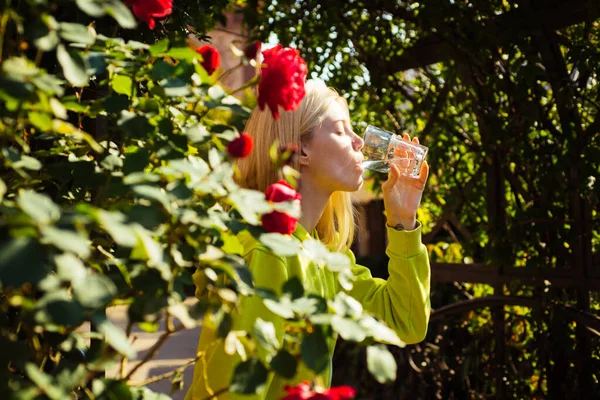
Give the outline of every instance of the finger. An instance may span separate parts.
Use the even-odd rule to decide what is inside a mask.
[[[382,188],[386,189],[391,186],[395,185],[395,184],[397,180],[400,175],[400,172],[398,168],[394,163],[390,163],[390,171],[388,175],[388,179],[383,183]]]
[[[403,139],[410,142],[410,140],[411,140],[409,135],[408,133],[404,133],[403,135]]]
[[[418,137],[414,136],[416,137],[413,137],[412,142],[418,144],[420,143]]]
[[[421,166],[419,178],[419,181],[424,184],[425,184],[428,178],[429,172],[429,166],[427,162],[428,161],[424,161]]]

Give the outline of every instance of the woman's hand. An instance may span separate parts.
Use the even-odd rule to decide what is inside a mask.
[[[421,201],[423,191],[425,187],[429,172],[429,167],[426,161],[422,163],[419,177],[415,178],[401,173],[401,169],[407,169],[413,154],[395,154],[401,159],[407,160],[408,162],[390,163],[391,169],[387,181],[383,183],[382,189],[388,225],[394,227],[400,224],[407,230],[411,230],[415,228],[416,222],[416,213]],[[404,139],[410,141],[410,135],[404,134]],[[418,144],[419,140],[415,137],[412,142]]]

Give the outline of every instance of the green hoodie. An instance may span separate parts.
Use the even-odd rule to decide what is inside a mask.
[[[386,252],[389,257],[389,276],[387,280],[373,278],[369,269],[356,264],[354,255],[350,250],[346,252],[352,263],[352,270],[356,278],[351,289],[348,293],[362,304],[363,308],[387,323],[406,344],[418,343],[424,339],[427,329],[430,310],[430,269],[427,251],[421,240],[421,227],[419,223],[413,231],[400,231],[387,227],[389,242]],[[280,294],[283,283],[296,276],[303,284],[306,290],[331,300],[341,289],[332,272],[319,266],[300,255],[285,257],[276,255],[247,233],[243,233],[238,236],[244,249],[243,256],[253,275],[255,287],[270,289]],[[204,319],[197,352],[204,352],[204,356],[195,364],[193,383],[186,396],[186,400],[203,400],[229,385],[235,365],[241,360],[238,355],[228,355],[224,350],[224,340],[218,337],[217,329],[209,317]],[[254,322],[258,318],[273,322],[280,344],[284,333],[284,320],[267,309],[259,297],[245,297],[233,315],[233,330],[243,330],[251,332]],[[312,379],[315,375],[301,362],[295,377],[290,380],[270,374],[261,395],[243,396],[227,392],[217,397],[221,399],[279,399],[284,396],[284,386]],[[311,237],[305,229],[298,224],[294,236],[303,241]],[[331,367],[322,374],[323,383],[329,386],[331,382]],[[330,364],[335,343],[331,342],[329,348]],[[259,353],[259,357],[265,362],[265,354]]]

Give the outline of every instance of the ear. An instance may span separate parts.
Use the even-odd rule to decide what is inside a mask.
[[[299,161],[301,166],[308,166],[310,162],[310,150],[306,144],[302,143],[301,146],[300,150]]]

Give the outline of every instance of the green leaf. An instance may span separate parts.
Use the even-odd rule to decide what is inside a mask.
[[[336,315],[331,320],[331,326],[344,340],[358,342],[362,342],[367,336],[367,331],[355,320],[341,317]]]
[[[166,210],[171,210],[171,200],[168,194],[161,188],[156,186],[146,185],[135,185],[132,189],[134,193],[140,197],[150,200],[155,201],[163,205]]]
[[[249,395],[261,392],[267,379],[268,374],[267,370],[260,360],[256,358],[252,358],[237,365],[234,371],[233,377],[229,389],[231,392]]]
[[[4,181],[0,177],[0,203],[2,203],[4,196],[7,192],[7,187]]]
[[[123,167],[123,159],[116,155],[112,154],[108,154],[100,163],[100,164],[105,170],[110,171],[114,171],[119,169]]]
[[[326,301],[322,298],[315,296],[311,297],[301,297],[294,300],[291,305],[292,308],[295,313],[302,315],[310,316],[319,313],[326,312],[327,308]]]
[[[37,323],[53,323],[61,325],[74,326],[80,325],[84,320],[84,309],[80,303],[73,299],[71,295],[64,289],[60,289],[48,293],[39,300],[36,305],[36,311],[35,318]]]
[[[277,338],[275,328],[273,323],[269,321],[265,321],[261,318],[257,318],[253,326],[253,333],[256,338],[261,346],[266,349],[270,351],[275,351],[279,348],[280,344]]]
[[[97,399],[116,400],[133,400],[131,390],[125,381],[112,379],[103,378],[101,379],[94,379],[92,382],[92,392]]]
[[[46,394],[50,399],[55,400],[63,400],[69,398],[69,394],[60,387],[55,384],[54,379],[50,376],[39,370],[41,369],[35,364],[33,363],[27,363],[25,367],[25,371],[27,375],[42,393]]]
[[[52,245],[64,251],[71,252],[85,259],[89,257],[91,253],[89,239],[73,231],[55,228],[56,227],[47,226],[42,229],[42,239],[43,243]]]
[[[231,330],[233,322],[231,315],[222,310],[217,314],[218,328],[218,336],[225,339]]]
[[[20,169],[22,168],[36,171],[41,169],[42,165],[40,161],[32,157],[25,155],[20,154],[19,152],[10,147],[6,147],[2,149],[2,153],[8,163],[12,168],[16,169]]]
[[[286,319],[290,319],[294,317],[294,313],[291,302],[286,298],[282,298],[279,302],[271,299],[264,299],[263,301],[265,306],[272,312]]]
[[[298,299],[304,295],[304,287],[300,281],[297,277],[293,277],[285,282],[282,287],[282,293],[289,295],[292,300]]]
[[[61,213],[59,207],[46,195],[27,190],[21,190],[17,197],[17,203],[22,210],[33,220],[37,223],[45,225],[55,222],[60,218]]]
[[[133,228],[125,223],[126,219],[125,215],[118,212],[111,212],[103,210],[98,210],[97,219],[101,225],[111,236],[117,244],[127,247],[132,247],[137,243],[138,239]]]
[[[38,36],[34,39],[34,45],[41,50],[47,52],[53,50],[57,46],[60,41],[58,34],[55,30],[50,30],[45,26],[46,31],[45,34]]]
[[[397,373],[397,365],[393,356],[384,345],[367,346],[367,362],[368,370],[379,383],[383,384],[395,381]]]
[[[161,81],[160,85],[163,89],[166,96],[173,97],[180,97],[187,96],[191,94],[189,86],[186,82],[178,78],[173,79],[169,79]]]
[[[146,136],[154,131],[154,126],[150,124],[148,120],[145,116],[137,115],[135,113],[128,111],[123,111],[120,118],[117,123],[130,137],[137,138],[141,138]]]
[[[295,357],[285,350],[281,350],[271,359],[270,364],[271,368],[279,375],[287,379],[291,379],[295,376],[297,371],[298,363]]]
[[[6,60],[2,63],[2,69],[7,75],[20,78],[29,78],[33,77],[39,73],[38,69],[33,62],[23,57],[13,57]]]
[[[301,346],[301,350],[303,361],[307,366],[318,374],[322,373],[329,365],[329,349],[321,327],[317,325],[313,327],[314,329],[312,333],[306,335],[303,340]]]
[[[128,358],[135,358],[136,353],[124,332],[111,322],[104,317],[94,317],[92,320],[96,325],[98,332],[104,335],[106,342],[117,351]]]
[[[155,392],[146,387],[138,387],[132,389],[132,400],[172,400],[170,396],[166,394]],[[122,399],[120,397],[114,399]]]
[[[106,13],[112,16],[122,28],[129,29],[134,29],[137,25],[136,21],[131,11],[124,3],[119,0],[107,0],[105,7]]]
[[[401,340],[395,332],[381,322],[377,321],[374,317],[366,316],[361,319],[359,323],[369,332],[369,336],[373,337],[377,341],[395,345],[401,347],[405,347],[405,343]]]
[[[137,242],[132,251],[131,258],[135,260],[148,260],[152,262],[161,262],[163,257],[163,252],[160,244],[153,239],[150,232],[141,227],[137,226],[133,228],[137,238]]]
[[[84,379],[88,372],[85,366],[80,364],[73,368],[64,368],[56,375],[56,379],[59,385],[66,390],[70,391],[75,390],[84,383]]]
[[[12,164],[11,167],[16,169],[17,168],[22,168],[34,171],[39,171],[42,167],[42,165],[40,161],[32,157],[25,155],[21,155],[20,160]]]
[[[166,56],[179,60],[191,61],[195,59],[202,59],[202,56],[194,50],[188,47],[176,47],[170,49],[166,54]]]
[[[239,212],[244,220],[251,224],[256,225],[260,223],[260,220],[257,216],[257,214],[263,214],[272,210],[267,202],[266,202],[264,193],[255,190],[243,189],[243,188],[229,194],[228,199]]]
[[[117,295],[117,288],[111,280],[105,276],[101,275],[92,275],[74,285],[73,288],[74,293],[79,302],[85,307],[91,309],[99,309],[104,307],[111,302],[113,298]]]
[[[133,93],[133,83],[132,79],[128,76],[122,75],[115,75],[110,82],[110,86],[115,92],[119,94],[126,95],[127,97],[131,97]]]
[[[152,56],[157,56],[167,51],[169,44],[169,40],[168,38],[164,38],[150,46],[149,51]]]
[[[50,95],[55,95],[62,96],[64,93],[64,89],[63,87],[64,81],[57,78],[53,75],[45,74],[40,74],[31,79],[31,81],[37,88]]]
[[[57,58],[63,69],[64,76],[69,82],[75,86],[86,86],[90,78],[87,73],[88,66],[83,58],[77,52],[67,50],[63,44],[58,44],[56,54]]]
[[[210,132],[207,129],[204,125],[197,124],[185,130],[185,134],[191,143],[204,143],[209,140],[210,140],[211,136]]]
[[[285,235],[278,233],[264,233],[266,234],[261,234],[259,238],[260,242],[266,246],[274,252],[282,256],[292,256],[297,254],[301,251],[302,247],[301,242],[296,238],[290,235]]]
[[[85,13],[93,17],[100,17],[106,14],[106,11],[104,5],[96,0],[76,0],[78,7]]]
[[[357,318],[362,314],[363,310],[362,304],[352,297],[343,292],[338,292],[335,297],[332,305],[337,314],[341,316],[348,316],[352,318]]]
[[[3,286],[13,286],[17,287],[26,282],[30,282],[36,284],[51,272],[46,257],[46,251],[42,245],[36,240],[32,238],[17,237],[3,240],[0,246],[0,281]]]
[[[50,131],[52,126],[52,119],[48,114],[44,113],[34,112],[32,111],[28,113],[28,118],[30,123],[44,133]]]
[[[62,39],[72,42],[77,43],[81,43],[86,45],[90,45],[94,44],[95,40],[94,36],[92,36],[88,27],[77,23],[63,22],[59,24],[59,34]]]
[[[166,79],[174,75],[175,67],[169,63],[161,60],[160,60],[153,64],[151,74],[151,79],[158,81],[159,80]]]
[[[62,279],[69,282],[76,283],[81,282],[85,280],[87,276],[87,271],[84,265],[80,259],[69,253],[65,253],[55,257],[55,261],[57,268],[57,275]]]

